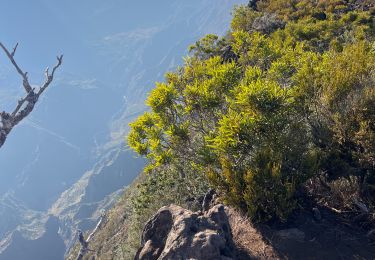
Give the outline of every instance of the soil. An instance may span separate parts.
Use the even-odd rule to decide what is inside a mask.
[[[371,231],[363,229],[341,219],[340,216],[329,210],[324,208],[319,208],[318,217],[312,212],[302,210],[294,214],[288,222],[284,224],[260,225],[255,227],[246,234],[241,235],[257,239],[256,243],[252,242],[258,248],[252,248],[250,244],[245,248],[240,249],[238,259],[307,259],[326,259],[333,260],[338,259],[342,260],[351,259],[375,259],[375,240]],[[234,234],[234,238],[239,235]],[[258,249],[262,246],[262,250]]]

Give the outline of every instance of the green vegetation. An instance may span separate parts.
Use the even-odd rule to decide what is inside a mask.
[[[234,9],[230,31],[223,37],[209,34],[190,47],[190,57],[186,57],[184,66],[166,74],[165,82],[157,83],[147,99],[149,110],[132,123],[128,139],[129,145],[140,154],[148,158],[149,163],[145,170],[127,190],[123,198],[109,214],[105,229],[99,231],[91,245],[102,258],[132,259],[140,245],[140,236],[145,223],[160,207],[173,203],[195,210],[199,209],[202,197],[209,187],[215,188],[224,202],[245,211],[253,221],[286,220],[293,210],[312,204],[304,203],[307,196],[337,212],[347,212],[339,217],[364,218],[357,205],[365,205],[372,216],[375,206],[375,10],[373,0],[259,0],[256,6],[239,6]],[[362,221],[361,227],[371,227]]]
[[[357,191],[360,199],[368,202],[371,207],[375,197],[375,38],[375,10],[370,1],[311,0],[295,1],[270,1],[258,1],[256,11],[244,5],[234,8],[231,29],[225,37],[209,35],[190,47],[191,56],[185,59],[184,66],[166,74],[165,82],[156,84],[147,101],[150,111],[145,113],[132,123],[128,143],[135,150],[149,159],[149,164],[145,170],[149,176],[140,187],[140,196],[133,201],[136,208],[146,209],[157,193],[172,194],[171,202],[201,195],[209,185],[219,191],[225,201],[246,211],[253,220],[260,221],[275,219],[285,220],[298,204],[296,193],[308,181],[321,176],[328,181],[357,178]]]

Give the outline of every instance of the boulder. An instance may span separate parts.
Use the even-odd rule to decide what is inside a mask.
[[[166,206],[160,209],[147,223],[142,234],[141,247],[138,251],[135,257],[136,260],[193,259],[201,259],[208,260],[213,259],[218,260],[222,259],[228,260],[234,258],[234,245],[229,221],[223,205],[219,204],[204,212],[193,212],[175,205]]]

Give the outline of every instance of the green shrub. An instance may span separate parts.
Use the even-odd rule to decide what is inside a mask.
[[[192,57],[186,58],[184,66],[167,74],[165,82],[156,84],[147,101],[151,109],[132,123],[128,144],[141,154],[146,155],[150,162],[147,170],[153,178],[177,179],[192,188],[199,183],[189,183],[192,179],[204,177],[222,196],[230,204],[245,209],[253,220],[263,221],[273,219],[285,220],[297,205],[296,191],[310,177],[324,173],[332,179],[355,175],[359,178],[362,195],[374,196],[375,187],[374,160],[374,92],[375,81],[374,42],[374,17],[364,6],[354,12],[351,3],[336,0],[316,1],[307,0],[306,1],[258,1],[258,12],[246,6],[236,7],[233,14],[232,31],[224,38],[208,35],[191,47]],[[162,181],[157,186],[154,182],[146,187],[139,202],[143,205],[154,199],[155,191],[170,187],[171,183]],[[238,59],[226,60],[221,57],[223,46],[230,46]],[[265,28],[257,26],[257,21],[266,19]]]

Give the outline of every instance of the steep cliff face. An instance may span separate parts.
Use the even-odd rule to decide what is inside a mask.
[[[9,252],[26,245],[37,239],[44,239],[48,215],[58,217],[59,235],[63,238],[66,248],[70,247],[75,237],[77,228],[86,230],[92,227],[102,210],[108,209],[144,166],[144,161],[126,150],[124,139],[128,130],[128,123],[145,110],[144,101],[146,94],[153,86],[155,81],[161,80],[164,72],[182,63],[182,54],[186,53],[187,46],[208,32],[223,34],[227,28],[233,5],[245,2],[224,0],[216,1],[174,1],[142,2],[112,0],[107,2],[98,1],[84,2],[68,1],[64,3],[39,1],[26,5],[22,13],[37,28],[46,26],[52,35],[48,45],[33,40],[44,36],[31,35],[20,26],[9,33],[8,42],[18,41],[36,48],[23,49],[31,53],[24,58],[34,60],[34,54],[41,55],[45,51],[54,54],[58,51],[51,47],[59,48],[66,55],[66,61],[55,82],[30,119],[17,128],[0,152],[0,162],[3,170],[0,174],[0,220],[2,224],[0,228],[1,252]],[[13,77],[10,69],[6,66],[1,68],[0,73],[7,87],[0,97],[5,106],[18,96],[13,90],[19,79]],[[26,10],[43,9],[48,19],[54,22],[54,26],[45,23],[40,18]],[[8,239],[13,235],[20,236],[17,230],[22,230],[22,239]],[[33,71],[42,71],[31,62],[27,62]],[[12,17],[11,12],[2,16],[4,22]],[[12,1],[5,1],[9,7],[15,6]],[[64,14],[69,14],[70,19],[65,19]]]
[[[69,249],[75,239],[78,229],[85,231],[93,228],[101,214],[110,208],[123,192],[127,184],[131,183],[132,181],[141,170],[143,165],[142,160],[138,163],[134,163],[134,160],[137,160],[133,152],[121,149],[119,149],[109,153],[95,166],[93,170],[87,172],[69,189],[62,193],[59,199],[50,208],[49,213],[59,218],[60,224],[60,234]]]

